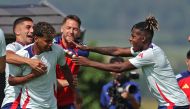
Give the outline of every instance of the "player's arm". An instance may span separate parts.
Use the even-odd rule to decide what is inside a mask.
[[[80,45],[76,43],[73,41],[71,42],[75,44],[77,48],[84,50],[86,50],[102,54],[106,55],[117,56],[125,56],[126,57],[133,56],[133,53],[131,51],[131,47],[127,48],[117,47],[96,47],[86,46]]]
[[[5,71],[6,61],[6,56],[2,56],[1,58],[0,56],[0,73],[3,73]]]
[[[128,61],[128,60],[123,63],[112,64],[108,64],[95,61],[89,59],[81,56],[77,57],[76,57],[72,59],[77,65],[87,66],[96,68],[102,70],[116,72],[123,72],[123,71],[136,69],[137,68]]]
[[[29,75],[21,76],[15,76],[9,75],[8,81],[10,85],[15,86],[16,85],[23,84],[29,81],[42,75],[46,73],[45,71],[45,67],[44,70],[44,72],[39,72],[33,69],[32,69],[31,73],[27,74]]]
[[[35,69],[40,72],[43,72],[41,68],[41,67],[45,67],[45,66],[40,60],[36,59],[32,59],[24,57],[18,56],[20,55],[14,54],[16,53],[10,50],[7,50],[6,53],[6,62],[9,63],[19,65],[24,64],[28,64],[31,68]]]
[[[75,85],[74,87],[73,80],[74,80],[70,69],[69,68],[67,64],[65,64],[65,65],[60,67],[64,74],[65,78],[68,82],[70,87],[71,87],[71,89],[75,90]]]

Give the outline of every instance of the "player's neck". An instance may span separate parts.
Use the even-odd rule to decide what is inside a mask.
[[[24,46],[27,45],[23,40],[23,38],[21,38],[18,36],[17,35],[16,42],[17,42],[22,45]]]
[[[150,43],[146,43],[145,45],[144,43],[143,50],[145,50],[152,47],[152,44]]]
[[[34,55],[38,55],[44,51],[41,51],[36,43],[35,42],[33,46],[32,44],[32,52]]]

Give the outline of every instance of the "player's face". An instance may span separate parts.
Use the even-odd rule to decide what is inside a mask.
[[[73,41],[78,37],[80,36],[80,28],[78,22],[74,21],[76,20],[68,19],[63,25],[61,28],[61,32],[63,33],[63,37],[66,42],[69,43],[72,41]]]
[[[145,37],[145,33],[141,31],[138,29],[136,29],[134,28],[131,33],[130,39],[129,40],[133,47],[133,50],[136,51],[142,51],[143,49]]]
[[[22,43],[27,44],[29,44],[33,42],[33,34],[32,36],[33,30],[33,22],[29,21],[26,21],[22,22],[20,25],[19,23],[17,27],[16,25],[16,34],[21,38],[22,42]]]
[[[52,37],[39,37],[35,38],[35,42],[38,47],[38,48],[41,52],[48,51],[51,49],[53,39],[53,35]]]

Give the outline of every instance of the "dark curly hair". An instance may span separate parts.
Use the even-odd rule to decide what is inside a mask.
[[[149,33],[150,35],[149,34],[149,39],[152,40],[154,34],[154,30],[158,30],[158,22],[154,16],[151,16],[147,17],[145,21],[141,22],[138,23],[133,26],[131,32],[134,28],[139,29],[142,31],[145,31]]]
[[[53,26],[50,24],[46,22],[40,22],[38,23],[34,26],[34,28],[33,35],[39,37],[54,37],[56,33],[56,32]]]

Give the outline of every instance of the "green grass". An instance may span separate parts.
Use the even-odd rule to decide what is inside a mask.
[[[151,98],[153,99],[149,98],[142,98],[141,107],[140,109],[157,109],[158,105],[155,99]]]

